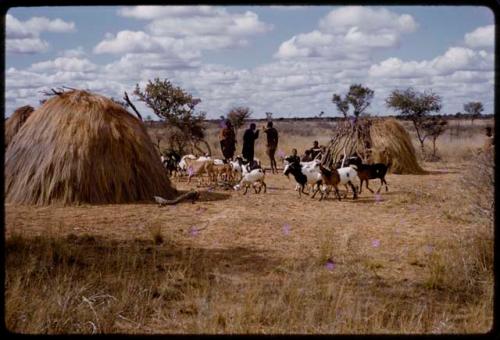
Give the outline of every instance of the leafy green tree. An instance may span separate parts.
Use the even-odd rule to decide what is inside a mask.
[[[199,142],[204,143],[209,155],[212,153],[208,144],[204,139],[205,135],[205,130],[204,121],[207,113],[202,112],[196,112],[195,107],[202,101],[194,97],[190,94],[180,87],[174,85],[167,79],[161,80],[156,77],[153,81],[150,80],[143,91],[137,83],[133,93],[152,110],[158,117],[166,122],[171,127],[178,129],[177,136],[181,136],[185,143],[192,143],[194,148],[198,149],[201,153],[205,153],[198,146]]]
[[[348,93],[343,96],[333,93],[332,101],[337,107],[338,111],[346,118],[349,116],[349,112],[350,106],[352,109],[352,115],[357,119],[367,108],[370,105],[374,95],[374,91],[367,87],[365,87],[360,84],[354,84],[350,86]]]
[[[417,137],[420,143],[422,152],[424,155],[424,142],[428,135],[425,132],[423,126],[431,112],[439,112],[442,106],[441,102],[442,100],[440,96],[431,91],[427,92],[417,92],[411,87],[404,90],[394,90],[386,100],[386,105],[400,112],[401,115],[412,121],[417,134]]]

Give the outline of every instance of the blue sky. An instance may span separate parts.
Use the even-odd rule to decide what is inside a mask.
[[[131,93],[136,83],[143,84],[155,77],[166,78],[202,99],[199,109],[207,112],[208,117],[217,118],[234,106],[250,106],[254,117],[264,117],[267,110],[278,116],[314,116],[323,110],[327,116],[339,115],[330,99],[333,93],[345,93],[351,83],[362,83],[375,90],[375,97],[369,111],[377,115],[394,114],[384,104],[384,100],[393,89],[411,86],[421,91],[433,90],[443,97],[443,113],[456,113],[467,101],[483,101],[486,113],[493,112],[494,74],[494,15],[488,8],[469,6],[302,6],[282,7],[270,6],[139,6],[129,7],[108,6],[104,7],[50,7],[10,8],[6,20],[6,116],[17,107],[28,104],[38,105],[41,90],[62,86],[83,88],[120,99],[124,90]],[[147,108],[137,103],[143,115],[151,114]]]

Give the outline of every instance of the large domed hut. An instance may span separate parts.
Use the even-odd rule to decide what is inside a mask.
[[[27,105],[17,108],[12,114],[5,122],[5,149],[7,147],[14,136],[19,130],[34,110],[33,106]]]
[[[12,139],[5,155],[5,195],[7,203],[45,205],[56,203],[65,205],[82,203],[99,204],[126,203],[144,201],[152,201],[155,195],[171,199],[178,193],[172,186],[163,167],[159,156],[142,122],[118,104],[103,96],[80,90],[72,90],[54,96],[33,112],[31,116]]]
[[[365,163],[383,163],[389,166],[389,172],[397,174],[423,174],[427,172],[419,166],[416,156],[416,153],[409,134],[401,124],[394,119],[368,118],[362,118],[355,120],[343,121],[337,124],[334,136],[330,142],[327,149],[327,155],[323,162],[326,164],[342,164],[342,160],[343,154],[350,155],[357,153],[363,158]]]
[[[370,134],[373,146],[372,155],[372,161],[375,163],[392,163],[388,171],[395,174],[423,174],[427,172],[419,165],[416,157],[416,153],[409,134],[403,126],[396,120],[392,119],[382,119],[374,121],[370,128]]]

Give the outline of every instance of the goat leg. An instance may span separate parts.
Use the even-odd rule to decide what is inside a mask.
[[[314,191],[312,197],[311,195],[312,200],[320,189],[319,185],[315,185],[317,186],[317,189]]]
[[[307,193],[304,191],[305,187],[306,186],[302,186],[302,193],[306,194],[304,195],[309,195],[309,193]]]
[[[386,192],[388,192],[388,186],[386,180],[385,182],[385,178],[382,179],[384,184],[385,184]]]
[[[357,198],[357,194],[356,189],[350,180],[348,183],[350,186],[353,192],[353,200]]]
[[[261,181],[262,184],[264,188],[264,192],[262,193],[266,193],[267,189],[267,186],[265,182],[263,181]]]
[[[371,193],[375,193],[374,192],[371,188],[370,189],[368,185],[369,181],[370,180],[366,179],[366,187],[369,191],[370,190]]]
[[[340,202],[341,200],[341,196],[337,187],[335,186],[334,185],[335,192],[337,197]]]

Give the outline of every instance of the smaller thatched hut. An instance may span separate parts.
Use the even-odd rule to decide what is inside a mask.
[[[17,108],[13,113],[5,122],[5,149],[7,147],[14,136],[25,122],[34,110],[33,106],[27,105]]]
[[[54,203],[70,204],[87,203],[127,203],[141,201],[152,201],[154,196],[159,196],[169,199],[175,198],[177,192],[171,185],[158,153],[148,135],[143,123],[125,109],[108,98],[84,91],[75,90],[53,96],[34,112],[24,125],[12,139],[5,155],[5,195],[7,203],[46,205]]]
[[[397,174],[424,174],[425,172],[418,163],[414,147],[409,134],[401,124],[394,119],[381,119],[374,121],[370,128],[370,134],[372,141],[373,148],[371,157],[374,163],[391,163],[390,172]]]

